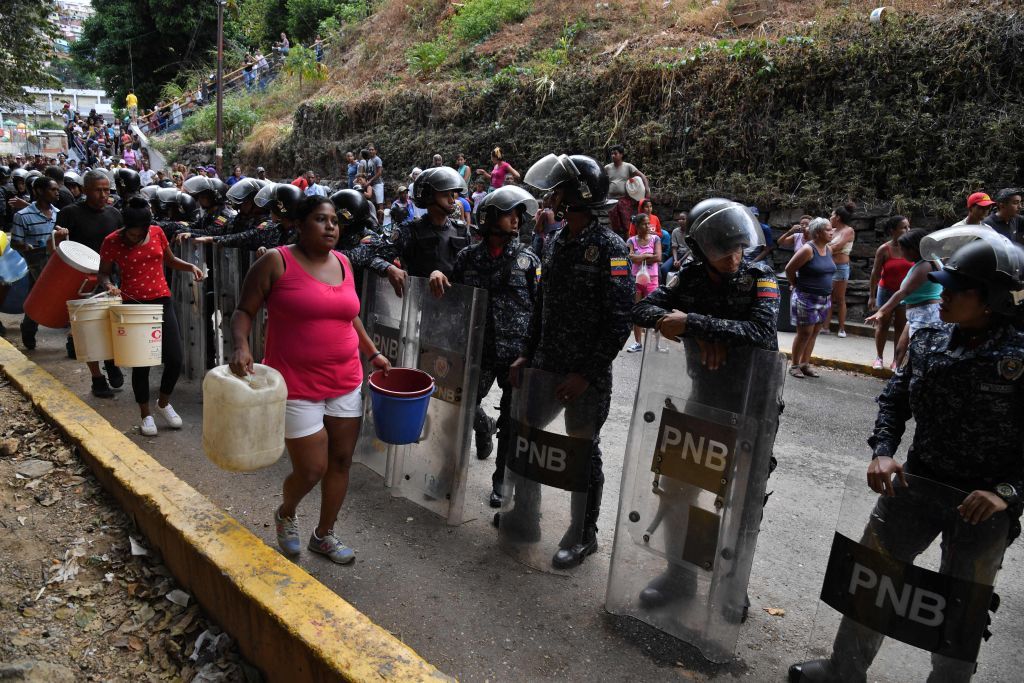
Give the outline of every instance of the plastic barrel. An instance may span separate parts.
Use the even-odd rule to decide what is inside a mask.
[[[95,286],[100,259],[97,253],[83,244],[65,240],[57,246],[25,301],[24,308],[27,315],[42,326],[53,328],[63,328],[68,326],[69,320],[66,302],[71,299],[85,294]]]
[[[416,442],[422,433],[430,400],[435,388],[433,378],[425,372],[410,368],[394,368],[386,377],[381,369],[370,375],[369,384],[374,423],[377,438],[383,442],[396,445],[403,445]]]
[[[162,361],[162,336],[163,306],[146,304],[120,304],[109,307],[109,321],[113,346],[113,359],[118,367],[142,367],[160,365]]]
[[[122,304],[121,297],[103,297],[73,300],[66,302],[77,360],[84,362],[113,359],[113,348],[109,318],[109,306]]]

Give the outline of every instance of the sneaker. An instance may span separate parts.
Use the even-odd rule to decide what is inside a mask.
[[[102,376],[92,378],[92,387],[91,391],[93,395],[99,398],[112,398],[114,394],[113,390],[108,385],[106,378]]]
[[[349,564],[353,562],[355,558],[355,554],[353,550],[342,543],[336,536],[332,529],[322,538],[318,538],[314,530],[308,545],[309,550],[326,556],[334,562],[340,564]]]
[[[872,368],[876,370],[883,369],[884,363],[882,357],[877,357],[873,363]]]
[[[891,363],[890,367],[891,371],[896,372],[898,368],[897,363],[895,360]]]
[[[140,426],[140,431],[143,436],[156,436],[158,432],[153,415],[149,415],[144,417]]]
[[[105,365],[107,379],[111,389],[115,391],[121,391],[124,385],[124,376],[120,368],[112,364],[108,365]]]
[[[847,336],[845,329],[840,329],[838,332],[837,336],[840,338],[846,338]]]
[[[639,352],[643,350],[643,346],[639,342],[635,342],[627,348],[627,353],[634,353]]]
[[[279,508],[274,514],[277,540],[279,546],[285,555],[294,556],[300,554],[300,538],[297,523],[295,517],[281,517]]]
[[[830,331],[828,326],[823,326],[820,331],[818,335],[830,335]]]
[[[155,411],[172,429],[181,429],[183,424],[182,420],[178,414],[176,413],[171,404],[168,403],[165,407],[161,407],[158,403],[155,407]]]

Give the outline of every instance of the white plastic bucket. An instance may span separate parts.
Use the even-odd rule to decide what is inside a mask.
[[[74,345],[77,360],[84,362],[105,360],[113,358],[113,348],[109,318],[109,307],[123,303],[121,297],[103,297],[71,300],[66,302]]]
[[[870,15],[870,22],[876,25],[880,25],[886,21],[891,13],[892,8],[883,6],[884,7],[879,7],[873,10]]]
[[[109,307],[109,317],[114,363],[120,367],[142,367],[160,365],[162,361],[162,337],[163,305],[121,304]]]

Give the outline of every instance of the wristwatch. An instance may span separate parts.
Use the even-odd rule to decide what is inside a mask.
[[[1017,490],[1012,485],[1005,483],[1001,483],[996,485],[994,489],[996,494],[1001,498],[1009,505],[1014,505],[1018,503],[1020,499]]]

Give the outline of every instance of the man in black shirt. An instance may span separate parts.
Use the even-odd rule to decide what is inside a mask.
[[[83,178],[85,202],[70,205],[58,213],[53,237],[57,243],[67,239],[83,244],[98,253],[105,238],[111,233],[124,226],[120,211],[109,205],[110,187],[109,178],[97,171],[88,171]],[[92,394],[98,397],[108,398],[123,387],[124,380],[122,371],[110,360],[105,360],[106,377],[100,370],[98,361],[87,362],[92,378]],[[67,344],[69,357],[75,357],[73,339],[69,335]]]
[[[70,190],[65,186],[64,177],[64,171],[58,166],[51,165],[45,168],[44,174],[57,182],[59,189],[59,196],[58,201],[54,204],[60,211],[74,203],[75,199]]]

